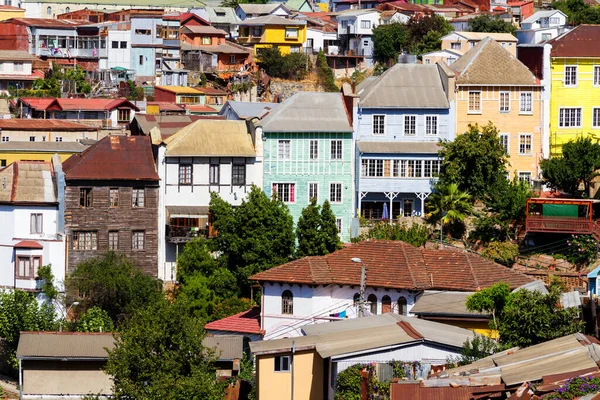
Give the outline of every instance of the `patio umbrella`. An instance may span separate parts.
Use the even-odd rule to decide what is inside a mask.
[[[389,219],[389,213],[387,203],[385,203],[383,204],[382,219],[385,219],[383,220]]]

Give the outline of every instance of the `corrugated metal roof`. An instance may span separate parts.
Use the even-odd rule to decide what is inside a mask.
[[[134,118],[134,122],[139,128],[144,135],[149,135],[151,130],[156,127],[160,130],[161,136],[165,138],[175,133],[194,122],[203,119],[222,119],[222,117],[214,116],[184,115],[158,115],[136,114]]]
[[[548,294],[548,291],[546,287],[544,282],[541,280],[537,279],[537,280],[527,283],[517,288],[513,289],[513,292],[523,289],[523,290],[534,291],[538,291],[542,293],[543,294]]]
[[[348,113],[340,93],[304,92],[298,92],[279,105],[273,110],[263,119],[262,124],[264,132],[332,132],[348,133],[352,132]]]
[[[409,64],[396,64],[385,72],[376,80],[367,85],[362,91],[358,92],[361,107],[380,108],[406,108],[449,109],[449,104],[441,82],[439,71],[437,65]]]
[[[0,50],[0,60],[23,61],[30,61],[36,59],[36,58],[26,51],[20,50]]]
[[[239,21],[234,9],[230,7],[205,7],[206,10],[209,16],[210,23],[214,25],[217,24],[234,24]]]
[[[228,360],[241,359],[243,354],[243,335],[220,335],[218,336],[208,336],[203,339],[203,346],[212,349],[215,353],[217,360]]]
[[[50,18],[15,18],[10,21],[11,22],[19,23],[24,25],[42,28],[67,29],[76,29],[78,26],[90,24],[90,21],[84,20],[61,20]]]
[[[228,106],[237,114],[238,118],[244,120],[248,118],[255,117],[261,117],[269,111],[273,111],[279,104],[277,103],[245,102],[233,101],[229,100],[223,107],[219,113],[220,115],[224,114]]]
[[[48,162],[28,161],[18,161],[12,163],[0,171],[0,202],[31,203],[57,203],[57,198],[54,185],[52,164]]]
[[[361,141],[356,142],[361,153],[378,154],[437,154],[440,148],[439,147],[438,142],[385,142],[379,141],[375,142]]]
[[[184,86],[155,86],[155,89],[161,90],[172,93],[179,94],[189,94],[198,95],[202,94],[200,91],[195,88]]]
[[[182,27],[183,31],[188,31],[195,34],[204,34],[217,35],[226,36],[227,32],[209,25],[210,26],[191,25],[187,25],[189,26]]]
[[[52,119],[0,119],[0,129],[9,131],[98,131],[99,128],[64,120]]]
[[[20,338],[16,354],[18,359],[41,358],[84,359],[107,359],[108,354],[106,349],[111,350],[114,348],[114,339],[112,333],[85,333],[63,332],[22,332]]]
[[[0,153],[7,152],[24,152],[47,153],[79,153],[90,147],[79,142],[22,142],[13,141],[9,142],[0,142]]]
[[[226,42],[218,45],[205,45],[197,46],[191,45],[187,43],[181,43],[181,50],[187,51],[200,50],[204,52],[216,53],[235,54],[248,54],[252,52],[251,48],[244,49],[238,46],[233,46],[230,42]]]
[[[260,17],[248,19],[237,23],[237,25],[244,26],[268,26],[272,25],[285,26],[305,26],[307,21],[292,20],[273,15],[268,15]]]
[[[600,37],[600,25],[589,25],[583,24],[577,26],[568,32],[549,41],[547,43],[553,45],[550,53],[551,57],[600,57],[600,46],[598,46],[598,37]]]
[[[239,4],[238,7],[246,14],[260,14],[264,15],[269,14],[281,6],[284,10],[288,11],[286,7],[282,3],[278,3],[256,4],[249,3],[247,4]]]
[[[464,317],[469,317],[488,318],[487,314],[469,311],[466,306],[466,302],[467,298],[476,292],[462,292],[440,291],[424,291],[422,295],[418,298],[414,305],[411,309],[411,313],[419,315],[438,315]]]
[[[221,156],[252,157],[256,156],[253,144],[244,121],[210,120],[201,120],[193,123],[163,141],[167,147],[166,152],[166,156]]]

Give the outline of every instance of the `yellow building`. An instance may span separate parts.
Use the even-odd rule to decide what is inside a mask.
[[[487,125],[490,121],[497,127],[500,137],[509,157],[509,170],[511,177],[516,175],[519,179],[531,182],[539,178],[539,162],[542,157],[543,148],[541,127],[542,93],[542,86],[529,69],[498,43],[490,38],[485,38],[449,67],[455,74],[456,96],[456,134],[467,132],[469,124]]]
[[[253,46],[255,57],[260,53],[260,49],[274,47],[279,47],[281,54],[288,54],[292,52],[301,52],[303,46],[306,41],[306,21],[292,20],[272,15],[267,16],[248,19],[239,23],[239,35],[238,42],[243,45],[248,46]]]
[[[562,145],[581,136],[590,136],[595,139],[599,138],[600,130],[600,46],[598,42],[600,35],[600,25],[579,25],[568,33],[549,42],[552,47],[550,54],[550,73],[551,87],[549,129],[550,135],[550,156],[560,156]]]
[[[83,152],[88,146],[78,142],[0,142],[0,169],[17,161],[40,161],[51,162],[53,154],[58,154],[63,162],[72,155]]]
[[[25,9],[20,8],[8,5],[0,5],[0,21],[3,21],[8,20],[12,18],[25,18]]]

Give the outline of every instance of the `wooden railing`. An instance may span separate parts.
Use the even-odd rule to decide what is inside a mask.
[[[594,221],[587,218],[550,217],[548,216],[527,216],[526,225],[526,230],[532,232],[549,232],[560,233],[583,234],[593,234],[598,235],[600,232],[599,228]]]

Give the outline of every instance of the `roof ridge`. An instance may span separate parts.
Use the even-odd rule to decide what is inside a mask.
[[[406,263],[406,267],[413,285],[413,287],[416,287],[416,283],[411,266],[410,266],[408,257],[406,253],[406,246],[402,245],[401,248],[403,250],[401,250],[404,257]],[[419,253],[421,254],[420,250]]]
[[[493,40],[492,38],[488,36],[481,40],[479,44],[473,49],[474,53],[471,57],[470,59],[462,70],[461,73],[462,74],[466,73],[476,59],[480,56],[483,49]]]
[[[404,330],[406,334],[410,336],[412,338],[417,340],[421,340],[425,337],[408,322],[404,321],[400,321],[396,323],[398,324],[397,325]]]
[[[469,253],[463,253],[463,254],[465,257],[469,266],[471,273],[473,277],[473,282],[474,280],[476,291],[479,287],[480,288],[479,282],[475,273],[475,270],[471,261]]]
[[[13,203],[16,199],[16,194],[19,174],[18,173],[18,167],[19,163],[17,161],[13,166],[13,176],[11,192],[11,200]]]

